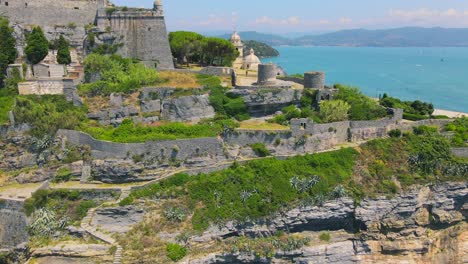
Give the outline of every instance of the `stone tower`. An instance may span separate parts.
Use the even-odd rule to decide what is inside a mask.
[[[102,8],[98,11],[97,22],[97,26],[104,31],[111,29],[112,34],[117,37],[117,41],[123,44],[118,53],[124,57],[135,58],[140,60],[145,64],[151,67],[157,65],[157,69],[170,69],[174,68],[173,60],[169,44],[162,4],[160,0],[154,2],[154,9],[139,9],[133,8],[125,11],[117,10],[111,13]]]
[[[231,36],[230,41],[236,48],[237,51],[239,51],[239,55],[234,62],[233,65],[236,68],[241,68],[243,64],[243,58],[244,56],[243,51],[244,45],[242,42],[240,35],[239,35],[236,30]]]

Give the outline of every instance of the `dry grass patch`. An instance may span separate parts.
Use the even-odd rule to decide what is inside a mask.
[[[287,130],[290,128],[289,127],[274,123],[269,123],[262,120],[248,120],[240,123],[240,129],[259,130]]]
[[[192,73],[185,73],[170,71],[161,71],[160,73],[159,71],[159,76],[162,81],[158,86],[161,87],[167,86],[171,87],[180,88],[199,88],[200,86],[196,77],[196,74]]]
[[[109,97],[101,96],[95,96],[93,97],[85,97],[84,99],[84,103],[88,106],[89,112],[97,112],[102,110],[103,109],[108,108],[110,107],[109,102],[110,101]]]

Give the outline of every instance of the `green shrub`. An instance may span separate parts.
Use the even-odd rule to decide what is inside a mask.
[[[345,102],[341,100],[333,100],[331,101],[324,101],[320,102],[320,115],[323,121],[328,123],[331,122],[343,121],[347,119],[348,117],[348,112],[351,108],[348,103]]]
[[[64,95],[44,95],[40,96],[31,95],[27,96],[18,96],[13,111],[17,122],[29,124],[32,126],[31,134],[40,138],[44,135],[54,135],[58,129],[76,129],[81,122],[86,119],[86,109],[83,107],[75,107],[72,102],[67,102]]]
[[[419,135],[427,135],[436,134],[438,132],[438,128],[433,126],[426,126],[422,125],[424,126],[414,127],[413,130],[414,134]]]
[[[197,74],[196,77],[198,81],[199,84],[208,88],[221,86],[221,81],[219,77],[210,75]]]
[[[223,130],[227,122],[207,122],[194,125],[190,125],[182,123],[169,123],[156,127],[140,125],[134,124],[132,120],[126,119],[118,128],[108,127],[95,127],[83,125],[79,128],[83,131],[88,133],[97,139],[115,142],[128,143],[135,143],[151,141],[184,139],[193,138],[214,137],[218,136]],[[143,157],[136,157],[135,161],[140,161]]]
[[[72,173],[70,169],[66,167],[62,167],[57,171],[56,176],[53,178],[53,182],[57,183],[60,182],[66,182],[70,180],[71,176]]]
[[[417,121],[429,119],[429,116],[425,116],[417,114],[408,113],[404,113],[403,115],[403,119],[409,120],[412,121]]]
[[[454,134],[452,138],[451,143],[453,146],[460,147],[468,146],[468,117],[463,117],[457,119],[453,122],[447,125],[446,124],[445,130],[447,131],[454,132]]]
[[[351,107],[349,111],[349,120],[373,120],[382,118],[387,116],[387,111],[382,107],[377,102],[366,96],[357,88],[338,84],[334,86],[340,91],[334,97],[335,100],[342,100],[348,103]]]
[[[265,157],[270,156],[270,151],[266,148],[265,144],[261,143],[256,143],[252,145],[251,146],[251,147],[255,154],[259,157]]]
[[[176,262],[182,259],[186,256],[187,252],[187,250],[185,247],[181,246],[178,244],[168,243],[166,246],[166,254],[168,258],[175,262]]]
[[[394,129],[390,131],[389,132],[388,134],[390,137],[397,138],[401,137],[402,133],[400,129]]]
[[[96,207],[96,203],[95,202],[91,200],[86,200],[88,201],[81,201],[79,204],[78,209],[77,207],[76,213],[79,219],[80,219],[84,218],[89,210],[90,209]]]
[[[97,82],[83,84],[78,87],[79,92],[88,96],[105,95],[109,95],[112,93],[131,93],[146,85],[153,85],[159,82],[159,78],[157,73],[154,69],[148,68],[141,63],[135,62],[131,59],[125,59],[119,56],[115,55],[110,56],[95,53],[88,55],[84,63],[85,69],[85,73],[87,77],[92,74],[100,74],[101,80]]]
[[[403,109],[405,114],[409,114],[406,116],[413,119],[409,119],[408,120],[418,119],[416,120],[422,120],[423,118],[428,119],[434,111],[434,107],[432,104],[419,101],[420,100],[412,101],[402,101],[396,98],[391,97],[386,94],[384,94],[379,103],[383,106],[391,108],[398,108]]]
[[[331,240],[331,236],[330,233],[326,232],[325,233],[321,233],[319,237],[320,240],[325,242],[329,242]]]
[[[123,199],[119,202],[119,205],[123,207],[124,206],[132,205],[134,202],[134,198],[131,196],[129,196]]]
[[[225,116],[228,118],[234,118],[240,121],[251,119],[248,112],[244,101],[242,97],[235,96],[231,94],[226,95],[227,89],[221,86],[214,86],[210,88],[211,92],[209,98],[210,103],[213,107],[218,115]]]

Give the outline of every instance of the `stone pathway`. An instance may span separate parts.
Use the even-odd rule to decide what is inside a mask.
[[[102,205],[101,206],[94,208],[90,209],[87,214],[83,219],[81,223],[81,228],[83,228],[89,235],[106,243],[112,245],[116,247],[116,251],[114,255],[114,257],[113,264],[121,264],[123,248],[118,244],[116,240],[109,235],[102,232],[92,225],[92,220],[97,209],[99,209]]]

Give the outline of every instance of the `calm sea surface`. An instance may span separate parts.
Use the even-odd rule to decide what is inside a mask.
[[[308,71],[326,71],[327,84],[341,83],[360,87],[365,94],[375,97],[386,92],[392,96],[407,100],[413,100],[417,99],[433,103],[436,108],[458,111],[468,112],[468,48],[363,48],[341,47],[275,47],[281,52],[281,57],[263,59],[262,62],[273,62],[283,67],[288,74],[301,73]]]

